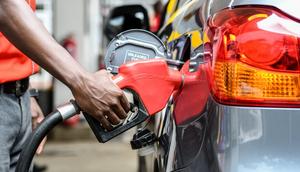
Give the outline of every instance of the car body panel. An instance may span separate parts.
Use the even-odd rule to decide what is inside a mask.
[[[183,4],[183,6],[176,11],[168,18],[159,35],[163,40],[169,43],[181,37],[185,34],[190,34],[194,31],[202,28],[202,24],[199,22],[194,22],[199,20],[196,18],[199,16],[194,14],[200,9],[201,3],[197,0],[193,0],[187,2]],[[198,43],[193,43],[196,44]]]
[[[299,150],[300,137],[298,133],[299,129],[298,123],[300,120],[299,109],[277,108],[238,107],[226,106],[213,102],[213,111],[208,118],[209,118],[208,140],[212,149],[211,155],[212,153],[218,161],[219,171],[236,171],[243,172],[256,171],[261,172],[265,171],[276,172],[286,171],[293,172],[299,171],[300,165],[300,148]]]

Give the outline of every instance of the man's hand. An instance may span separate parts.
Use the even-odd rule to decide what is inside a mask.
[[[86,112],[90,115],[99,120],[103,127],[109,130],[113,129],[112,128],[111,124],[115,125],[120,123],[120,119],[125,119],[130,108],[129,104],[122,90],[118,86],[114,84],[109,73],[105,70],[101,70],[93,74],[87,74],[83,79],[78,81],[78,83],[74,85],[71,89],[76,101],[82,110]]]
[[[32,129],[35,129],[38,125],[44,118],[44,116],[35,98],[31,97],[30,100],[31,106],[32,122]],[[40,154],[43,150],[46,140],[46,139],[45,137],[39,146],[36,152],[38,154]]]

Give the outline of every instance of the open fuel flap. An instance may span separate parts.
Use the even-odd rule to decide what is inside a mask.
[[[164,45],[158,37],[151,32],[139,29],[133,29],[121,33],[116,36],[109,44],[107,48],[107,52],[104,59],[105,63],[106,69],[110,71],[114,74],[117,74],[119,67],[123,64],[130,62],[142,60],[146,60],[158,58],[167,58],[167,50]]]

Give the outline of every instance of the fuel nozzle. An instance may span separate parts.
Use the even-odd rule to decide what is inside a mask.
[[[176,70],[169,68],[165,60],[161,59],[150,59],[152,60],[137,61],[128,63],[120,66],[119,71],[117,75],[113,77],[113,80],[120,88],[130,92],[133,96],[133,101],[131,106],[131,110],[128,114],[127,118],[121,124],[117,125],[110,131],[105,130],[99,123],[98,121],[89,115],[84,114],[89,124],[100,143],[101,142],[105,142],[113,138],[122,133],[146,120],[150,116],[162,110],[166,105],[169,99],[173,92],[181,87],[183,78],[180,72]]]

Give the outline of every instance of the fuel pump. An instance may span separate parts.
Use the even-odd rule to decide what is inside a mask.
[[[164,59],[167,55],[166,49],[161,41],[154,35],[149,32],[141,30],[130,30],[120,34],[111,42],[108,48],[108,52],[105,59],[106,67],[115,75],[112,79],[121,89],[126,90],[133,94],[133,102],[131,102],[131,108],[127,118],[117,125],[110,131],[104,129],[97,120],[82,111],[88,123],[98,140],[103,143],[111,139],[146,120],[150,116],[162,110],[166,105],[170,97],[174,91],[179,89],[183,83],[183,76],[178,70],[169,67],[166,60]],[[51,129],[61,122],[77,114],[81,111],[75,101],[71,100],[70,102],[57,108],[56,110],[46,117],[44,121],[37,127],[28,140],[21,154],[17,165],[16,172],[27,172],[37,148],[42,140]]]

